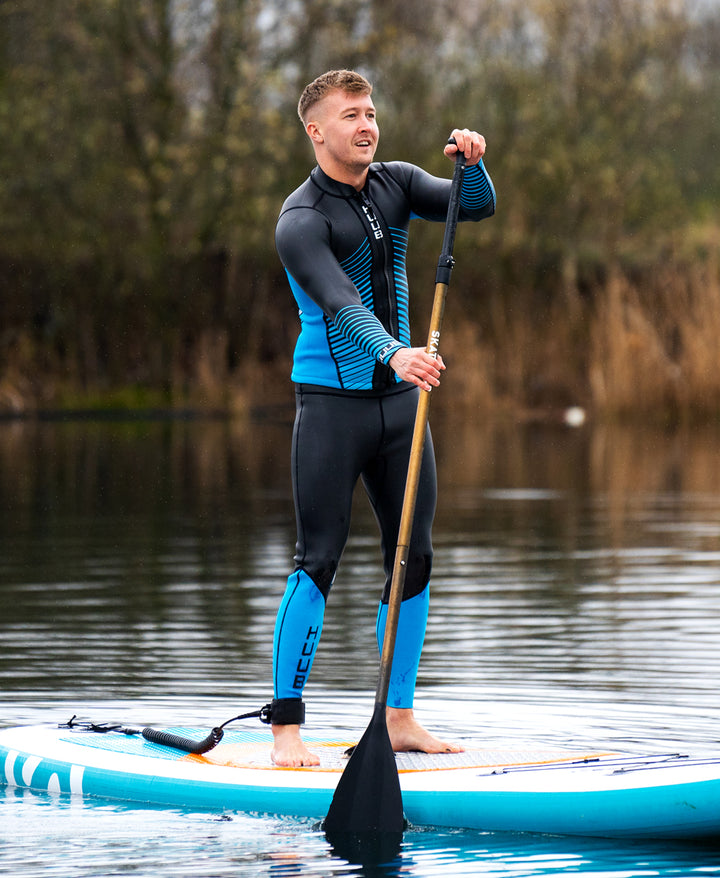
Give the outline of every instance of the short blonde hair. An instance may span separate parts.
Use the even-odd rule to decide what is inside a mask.
[[[329,71],[319,76],[305,87],[301,95],[298,105],[298,114],[303,124],[307,124],[309,111],[332,91],[339,90],[352,94],[371,95],[373,87],[369,81],[359,73],[349,70],[342,69]]]

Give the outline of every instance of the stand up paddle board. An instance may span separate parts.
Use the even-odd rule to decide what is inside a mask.
[[[396,754],[405,814],[410,825],[631,838],[720,839],[720,757],[694,759],[678,754],[640,756],[615,752],[588,752],[568,749],[488,750],[471,748],[461,754]],[[227,730],[221,742],[204,754],[190,754],[145,739],[137,730],[97,732],[82,729],[41,725],[0,730],[0,783],[16,788],[202,810],[255,812],[322,819],[326,814],[351,744],[306,732],[306,744],[321,758],[319,767],[277,768],[270,760],[272,737],[269,730]],[[174,728],[166,732],[199,741],[207,736],[208,729]]]

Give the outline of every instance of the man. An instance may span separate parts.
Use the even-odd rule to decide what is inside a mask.
[[[320,76],[304,89],[297,109],[315,153],[317,167],[283,205],[276,229],[276,244],[300,312],[301,330],[295,350],[292,378],[296,385],[296,419],[293,435],[292,466],[297,528],[296,561],[277,615],[273,652],[275,696],[271,709],[274,763],[286,766],[313,765],[320,761],[303,743],[299,730],[304,718],[303,692],[320,636],[326,602],[347,537],[354,486],[361,477],[380,527],[386,582],[377,618],[377,639],[381,648],[418,394],[438,386],[444,363],[411,344],[408,320],[408,290],[405,263],[409,221],[416,216],[441,223],[446,218],[451,180],[438,179],[405,162],[373,163],[379,135],[370,82],[355,72],[340,69]],[[420,726],[413,714],[413,697],[428,612],[428,587],[432,558],[431,529],[436,499],[434,451],[427,435],[388,696],[387,723],[393,749],[440,752],[460,749],[441,741]],[[468,160],[461,192],[460,220],[479,220],[495,212],[495,192],[481,161],[485,139],[475,131],[454,129],[457,146],[446,144],[444,152],[451,160],[460,149]]]

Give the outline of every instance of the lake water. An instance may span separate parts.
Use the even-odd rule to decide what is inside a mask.
[[[415,705],[420,720],[444,736],[491,746],[578,746],[700,753],[720,753],[720,431],[486,424],[471,415],[456,419],[440,411],[432,413],[440,481],[431,613]],[[261,706],[271,698],[271,645],[274,617],[291,561],[295,536],[288,461],[291,412],[281,410],[241,422],[178,420],[0,422],[0,726],[65,721],[74,715],[133,724],[196,724],[208,727]],[[332,855],[323,835],[309,822],[268,817],[142,808],[0,789],[0,872],[22,876],[338,876],[363,874],[361,868]],[[720,848],[456,831],[411,830],[389,874],[406,876],[533,875],[711,875],[720,871]],[[382,579],[375,524],[363,496],[358,494],[349,544],[329,603],[323,639],[306,693],[309,726],[362,733],[371,715],[378,664],[373,622]]]

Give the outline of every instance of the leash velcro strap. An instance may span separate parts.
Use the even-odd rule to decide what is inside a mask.
[[[302,725],[305,721],[305,706],[303,701],[298,698],[283,698],[279,699],[275,699],[262,710],[261,721],[275,725]]]

